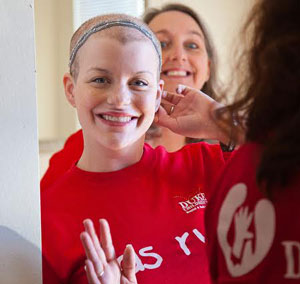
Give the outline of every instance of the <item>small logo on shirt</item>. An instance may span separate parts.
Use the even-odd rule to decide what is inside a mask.
[[[199,193],[197,194],[185,201],[178,202],[178,203],[181,207],[183,211],[187,213],[187,214],[199,209],[204,208],[206,207],[207,201],[207,200],[204,193]]]

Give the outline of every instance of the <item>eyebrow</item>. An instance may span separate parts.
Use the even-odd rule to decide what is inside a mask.
[[[108,74],[112,74],[113,73],[109,71],[109,70],[97,67],[91,67],[88,71],[88,72],[91,71],[96,71],[103,72]],[[145,70],[143,71],[138,71],[136,74],[148,73],[149,74],[152,76],[154,76],[152,72]]]
[[[103,72],[108,74],[112,74],[111,73],[109,70],[97,67],[92,67],[87,70],[89,71],[98,71]]]
[[[142,71],[136,72],[136,75],[141,74],[145,74],[145,73],[149,74],[152,78],[155,78],[155,76],[152,72],[145,70],[146,71]]]
[[[204,38],[203,34],[199,32],[194,30],[190,30],[189,32],[188,30],[188,34],[193,34],[198,36],[202,38],[203,40]],[[163,33],[161,34],[170,34],[170,33],[169,31],[165,29],[160,29],[162,30],[154,31],[155,34]]]
[[[154,76],[152,72],[146,70],[144,71],[138,71],[136,74],[148,73],[149,74],[152,76]]]
[[[204,35],[201,33],[193,30],[189,32],[189,33],[197,35],[203,39],[204,39]]]

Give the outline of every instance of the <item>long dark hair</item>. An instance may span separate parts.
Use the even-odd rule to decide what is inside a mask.
[[[258,142],[264,146],[260,162],[257,171],[257,181],[259,186],[269,194],[274,186],[285,187],[299,171],[300,167],[300,15],[300,6],[298,0],[261,0],[253,9],[243,31],[251,45],[241,56],[238,70],[244,73],[243,79],[236,93],[239,94],[235,102],[222,111],[224,115],[228,111],[233,115],[244,125],[246,132],[246,140]]]

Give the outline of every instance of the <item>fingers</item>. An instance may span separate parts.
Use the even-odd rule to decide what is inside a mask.
[[[184,97],[184,95],[171,92],[164,91],[162,97],[162,98],[165,102],[172,103],[170,104],[174,105],[178,104],[180,100]]]
[[[178,85],[177,89],[176,90],[177,93],[183,95],[181,96],[192,95],[198,95],[207,100],[208,99],[210,101],[214,101],[211,97],[207,95],[203,92],[197,89],[183,85]]]
[[[184,85],[179,84],[176,89],[176,92],[179,94],[185,94],[183,93],[187,91],[190,90],[188,89],[193,90],[193,88],[190,88]]]
[[[97,278],[103,274],[104,268],[104,263],[106,262],[105,257],[101,259],[97,253],[92,240],[90,236],[87,232],[82,232],[80,236],[81,241],[85,250],[85,252],[90,264],[93,266],[93,270],[89,269],[91,277],[93,278],[92,275],[95,274]]]
[[[127,245],[124,252],[123,256],[122,267],[124,276],[131,282],[135,283],[137,282],[136,278],[135,269],[136,264],[135,263],[135,253],[133,248],[132,245]]]
[[[182,85],[179,84],[177,88],[176,89],[176,93],[167,91],[164,91],[162,95],[162,98],[168,101],[168,102],[176,105],[179,101],[189,93],[191,93],[206,96],[210,98],[209,96],[197,89]]]
[[[90,219],[87,219],[83,221],[83,222],[85,229],[85,230],[89,235],[93,243],[95,249],[99,257],[103,262],[104,265],[107,265],[105,253],[101,247],[98,237],[95,231],[93,223]]]
[[[168,114],[171,115],[174,109],[175,105],[170,103],[165,100],[162,100],[161,106],[165,109]]]
[[[108,222],[104,219],[100,219],[99,221],[100,225],[100,238],[101,246],[105,254],[106,258],[108,262],[114,259],[115,259],[115,250],[112,241],[112,239]]]
[[[162,97],[161,104],[169,106],[174,106],[174,104],[169,102],[169,101],[163,98]]]
[[[91,284],[101,284],[101,282],[100,282],[94,269],[94,267],[91,261],[90,260],[86,260],[85,264],[86,264],[85,268],[87,277],[88,279],[88,283]]]
[[[161,106],[160,105],[159,111],[156,113],[154,122],[161,126],[167,127],[168,128],[172,130],[172,127],[175,122],[174,121],[175,119],[170,116],[167,112],[168,111]]]
[[[189,92],[197,92],[197,93],[201,92],[200,90],[193,88],[183,85],[179,84],[176,89],[176,93],[180,94],[184,96]]]

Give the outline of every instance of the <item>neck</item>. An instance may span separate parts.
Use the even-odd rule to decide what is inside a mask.
[[[161,127],[161,134],[162,134],[160,138],[157,139],[161,140],[156,142],[158,142],[156,146],[161,145],[165,147],[168,152],[174,152],[181,149],[185,144],[186,137],[180,135],[173,132],[167,128],[163,127]],[[164,88],[169,91],[172,92],[176,93],[177,84],[165,84]]]
[[[90,143],[90,141],[84,137],[84,146],[83,153],[80,159],[77,164],[77,167],[83,170],[91,172],[110,172],[117,171],[132,165],[136,163],[142,158],[143,152],[144,138],[140,139],[135,143],[121,149],[117,149],[117,150],[104,147],[98,143]]]
[[[185,137],[177,134],[168,129],[164,127],[161,127],[161,135],[160,137],[156,137],[152,139],[151,138],[151,142],[149,142],[154,148],[157,146],[161,145],[165,147],[168,152],[174,152],[182,148],[185,144]]]

